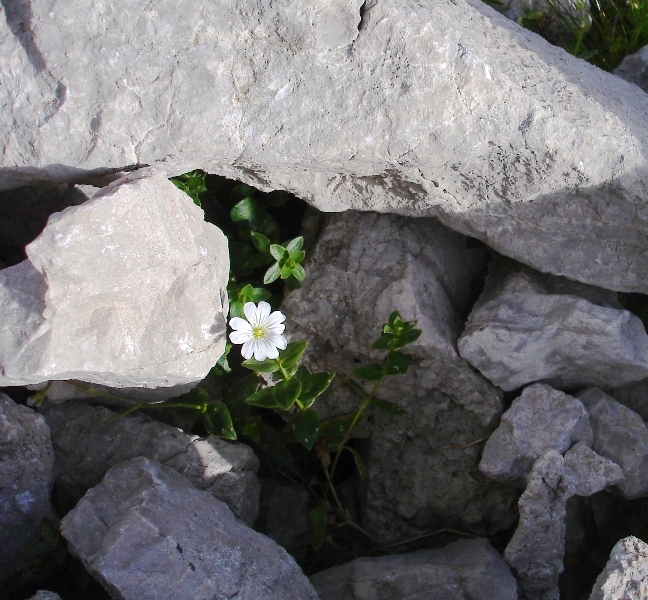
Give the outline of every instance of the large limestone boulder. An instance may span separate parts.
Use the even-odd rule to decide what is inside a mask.
[[[114,598],[126,600],[206,600],[235,597],[248,600],[317,600],[317,594],[290,555],[273,541],[247,527],[235,518],[227,506],[206,492],[195,489],[190,482],[174,470],[149,459],[141,457],[123,462],[111,468],[101,483],[87,493],[75,508],[62,520],[61,531],[71,551]]]
[[[4,63],[0,79],[0,124],[0,185],[10,188],[37,179],[68,181],[132,165],[150,164],[176,174],[198,167],[268,189],[285,188],[324,210],[365,209],[440,218],[447,224],[537,268],[617,290],[648,291],[647,212],[645,206],[648,141],[648,98],[640,89],[563,52],[503,17],[479,0],[384,1],[334,0],[324,3],[274,3],[269,0],[211,4],[184,0],[160,7],[123,1],[96,8],[81,0],[35,0],[30,3],[12,3],[0,25],[0,51]]]
[[[0,394],[0,584],[23,565],[26,553],[34,543],[39,541],[43,519],[54,519],[55,515],[50,503],[50,495],[54,479],[54,456],[49,429],[43,417],[27,407],[18,405],[5,394]]]
[[[573,388],[594,386],[611,388],[648,377],[648,336],[640,319],[620,306],[615,295],[605,291],[528,270],[513,273],[500,268],[487,280],[487,284],[467,322],[458,344],[460,354],[487,378],[502,389],[509,391],[536,381],[545,381],[554,387]]]
[[[90,201],[51,216],[44,230],[26,249],[28,260],[0,272],[0,385],[25,385],[51,380],[75,379],[120,388],[166,388],[194,384],[201,380],[221,355],[225,345],[226,286],[229,270],[227,240],[218,228],[204,221],[202,211],[158,171],[144,168],[118,180],[98,192]]]
[[[361,364],[383,361],[385,352],[370,351],[370,345],[380,334],[380,326],[395,309],[407,320],[417,319],[422,333],[417,341],[403,350],[415,356],[407,376],[390,377],[382,386],[378,395],[403,407],[409,413],[403,417],[375,410],[354,436],[370,440],[363,524],[374,536],[387,542],[419,535],[450,524],[473,527],[489,532],[509,525],[514,517],[515,494],[508,487],[489,482],[477,469],[483,440],[492,433],[502,412],[502,394],[457,355],[456,341],[473,294],[473,285],[485,268],[486,256],[482,248],[468,247],[466,239],[431,219],[414,219],[371,213],[349,212],[331,217],[310,257],[305,284],[287,296],[281,309],[287,314],[286,334],[292,338],[309,340],[308,359],[311,369],[347,373]],[[324,416],[345,415],[360,407],[359,398],[337,377],[333,387],[314,407]]]

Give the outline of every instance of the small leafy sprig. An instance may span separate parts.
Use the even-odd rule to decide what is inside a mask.
[[[269,284],[280,278],[286,280],[292,277],[299,282],[304,280],[305,276],[305,271],[301,264],[305,257],[305,251],[302,250],[304,240],[302,236],[295,238],[284,245],[278,244],[272,244],[268,238],[259,232],[253,232],[252,237],[253,245],[263,254],[270,257],[275,261],[266,272],[264,278],[264,284]]]

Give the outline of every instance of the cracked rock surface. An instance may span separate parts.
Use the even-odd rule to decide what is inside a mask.
[[[111,467],[127,459],[141,456],[156,460],[182,474],[198,488],[225,502],[238,517],[249,525],[253,524],[258,515],[259,501],[259,485],[256,475],[259,465],[258,459],[249,447],[239,443],[229,443],[212,436],[202,439],[195,435],[190,435],[139,413],[118,419],[118,413],[103,407],[94,407],[79,401],[71,401],[45,409],[43,413],[52,433],[52,440],[56,457],[56,479],[58,491],[70,509],[91,488],[98,484]]]
[[[95,174],[146,163],[176,175],[197,167],[267,189],[285,189],[326,211],[356,209],[440,218],[447,224],[539,269],[616,290],[648,292],[647,212],[645,206],[648,141],[648,97],[635,86],[566,54],[477,0],[436,0],[420,3],[403,0],[335,0],[325,3],[282,3],[254,0],[213,5],[184,0],[160,7],[102,0],[89,5],[83,0],[40,0],[10,3],[0,24],[0,51],[4,63],[0,79],[0,104],[9,108],[0,114],[0,186],[15,187],[35,180],[78,181]]]

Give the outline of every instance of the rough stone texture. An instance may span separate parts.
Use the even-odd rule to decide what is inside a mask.
[[[250,529],[237,520],[226,505],[207,493],[196,489],[188,480],[172,469],[141,457],[122,462],[111,468],[101,483],[87,493],[75,508],[62,521],[61,530],[72,552],[81,559],[87,569],[113,597],[125,600],[207,600],[238,597],[242,600],[317,600],[317,594],[292,558],[270,539]]]
[[[42,518],[54,519],[54,514],[50,504],[50,494],[54,480],[54,456],[49,429],[44,419],[29,408],[18,405],[5,394],[0,394],[0,583],[6,579],[22,566],[25,550],[39,540]]]
[[[625,479],[616,485],[623,496],[630,499],[648,496],[648,428],[639,415],[596,388],[591,388],[578,394],[578,398],[583,402],[589,412],[591,425],[594,433],[592,448],[599,454],[618,464],[624,472]]]
[[[614,389],[610,395],[616,400],[620,402],[640,415],[644,421],[648,421],[648,378],[640,381],[627,384]]]
[[[40,590],[28,600],[61,600],[61,597],[57,593],[50,591],[43,590]]]
[[[313,370],[348,372],[361,364],[384,359],[384,352],[368,351],[391,311],[398,309],[406,320],[416,319],[423,333],[417,341],[404,349],[415,357],[408,375],[389,378],[380,390],[380,396],[405,408],[409,413],[401,417],[375,410],[356,435],[371,439],[368,461],[367,492],[362,519],[364,527],[386,543],[450,525],[475,527],[486,533],[509,525],[514,517],[515,491],[483,478],[477,470],[481,446],[473,443],[491,434],[502,411],[501,393],[471,368],[456,352],[456,340],[462,325],[461,314],[466,311],[473,296],[471,284],[482,271],[485,261],[484,250],[467,246],[467,240],[431,219],[413,219],[370,213],[349,212],[331,217],[310,257],[306,280],[300,289],[288,294],[281,308],[287,316],[286,334],[293,339],[308,339],[308,363]],[[360,406],[359,400],[338,377],[331,390],[315,406],[323,416],[346,414]]]
[[[618,483],[625,478],[620,466],[599,455],[583,442],[579,442],[564,454],[564,467],[563,482],[567,496],[590,496],[610,486]]]
[[[322,600],[392,600],[406,598],[410,599],[443,600],[517,600],[517,583],[506,564],[486,539],[459,540],[441,549],[419,551],[407,554],[370,558],[361,558],[316,574],[310,579]]]
[[[581,402],[573,397],[551,388],[544,384],[535,384],[524,389],[520,397],[514,400],[510,408],[504,414],[498,427],[486,443],[479,466],[481,472],[496,480],[524,486],[528,475],[537,460],[551,449],[563,454],[573,445],[581,440],[588,444],[592,442],[592,432],[587,411]]]
[[[469,318],[458,345],[461,356],[475,366],[492,382],[507,391],[535,381],[545,381],[555,387],[613,387],[648,377],[648,337],[640,318],[610,302],[609,293],[597,296],[595,291],[562,280],[558,286],[551,278],[530,272],[510,272],[502,270],[488,279],[486,287]]]
[[[308,534],[308,517],[310,496],[303,486],[266,478],[261,481],[261,489],[259,518],[255,525],[255,529],[272,539],[284,548],[294,557],[299,560],[305,557],[309,545]]]
[[[564,459],[557,451],[551,450],[537,460],[530,475],[527,488],[519,500],[520,521],[518,527],[507,547],[504,556],[516,575],[527,600],[558,600],[558,579],[563,570],[563,562],[565,539],[566,491],[563,485]]]
[[[478,0],[415,2],[408,0],[332,0],[326,3],[276,3],[265,0],[213,6],[186,0],[160,7],[101,1],[91,8],[82,0],[11,2],[0,25],[0,52],[3,57],[0,105],[11,108],[0,115],[1,186],[12,187],[37,179],[68,181],[131,165],[150,164],[176,174],[198,167],[263,187],[286,189],[325,210],[366,209],[419,216],[439,216],[445,223],[539,269],[618,290],[648,291],[646,180],[648,148],[648,98],[640,89],[565,53],[506,19]]]
[[[648,46],[644,46],[643,48],[634,54],[625,57],[619,66],[612,72],[616,75],[638,86],[646,92],[648,92]]]
[[[594,586],[589,600],[640,600],[648,597],[648,545],[634,536],[630,536],[619,541],[613,548],[610,558],[603,571],[598,577]]]
[[[111,467],[127,459],[142,456],[150,458],[173,468],[186,477],[199,489],[204,490],[226,503],[237,516],[249,525],[253,524],[258,515],[259,501],[259,485],[256,475],[259,465],[258,459],[247,445],[226,442],[212,436],[202,439],[195,435],[189,435],[176,428],[156,421],[143,414],[135,414],[118,419],[115,412],[103,407],[93,407],[78,400],[46,408],[43,413],[50,428],[56,459],[56,479],[59,496],[63,496],[68,509],[73,507],[87,490],[98,484]]]
[[[60,211],[70,206],[81,204],[87,200],[88,196],[77,188],[67,185],[35,185],[17,189],[0,192],[0,257],[6,262],[5,266],[18,264],[26,258],[24,248],[40,234],[45,226],[48,218],[52,213]]]
[[[0,273],[0,385],[32,384],[54,379],[73,379],[119,387],[171,387],[200,382],[223,351],[225,342],[226,287],[229,269],[226,238],[215,226],[204,222],[202,211],[184,194],[167,181],[163,173],[144,168],[102,189],[90,201],[51,216],[44,232],[25,249],[29,259]]]

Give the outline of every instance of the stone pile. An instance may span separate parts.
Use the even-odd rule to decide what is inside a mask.
[[[558,600],[573,498],[648,498],[648,336],[640,319],[622,307],[616,292],[648,293],[648,133],[645,48],[609,75],[553,47],[476,0],[333,0],[327,3],[238,2],[219,5],[181,0],[163,8],[120,2],[88,8],[87,2],[1,2],[0,140],[0,315],[0,387],[53,384],[59,402],[36,411],[0,394],[0,585],[22,570],[45,522],[63,517],[61,531],[71,551],[112,598],[370,599],[425,598]],[[409,373],[386,382],[380,396],[408,411],[400,417],[373,410],[353,435],[367,466],[366,479],[351,498],[360,524],[377,544],[391,546],[412,538],[429,540],[430,548],[402,555],[362,558],[307,578],[282,545],[301,558],[306,555],[309,497],[293,486],[266,480],[260,504],[259,460],[248,446],[195,436],[140,414],[122,418],[66,381],[86,382],[149,402],[177,395],[201,382],[225,349],[229,261],[226,237],[166,178],[198,167],[262,188],[288,190],[325,212],[348,211],[325,218],[301,288],[285,295],[286,336],[310,341],[305,361],[312,369],[345,373],[381,358],[370,346],[390,312],[397,309],[424,332],[408,349],[414,358]],[[614,600],[646,594],[646,545],[639,539],[620,540],[592,591],[591,600]],[[323,418],[346,414],[359,404],[339,376],[316,408]],[[433,532],[450,529],[474,537],[435,549]],[[521,4],[512,0],[502,9],[512,17]],[[486,537],[507,537],[497,552]],[[42,589],[34,598],[57,597]]]

